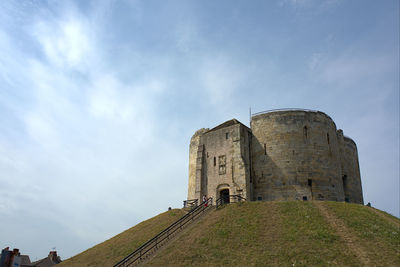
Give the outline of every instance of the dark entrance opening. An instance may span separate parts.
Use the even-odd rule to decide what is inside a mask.
[[[229,189],[224,189],[220,191],[220,197],[222,201],[222,204],[226,204],[230,202],[229,193]]]

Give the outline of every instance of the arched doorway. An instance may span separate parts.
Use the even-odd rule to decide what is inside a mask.
[[[220,191],[220,197],[222,201],[222,204],[226,204],[230,202],[229,191],[229,189],[224,189]]]

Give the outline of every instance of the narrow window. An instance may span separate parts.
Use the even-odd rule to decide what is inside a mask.
[[[346,187],[347,183],[347,175],[343,175],[343,177],[342,178],[344,187]]]
[[[214,166],[216,166],[216,157],[214,157]]]
[[[330,143],[329,132],[328,134],[327,132],[327,141],[329,145]]]
[[[228,134],[227,132],[225,136],[227,140],[229,137],[229,133]]]
[[[222,175],[226,173],[226,159],[225,155],[221,155],[223,156],[219,156],[218,160],[219,166],[219,175]]]
[[[308,130],[307,126],[304,126],[303,131],[304,137],[307,138],[308,138]]]
[[[308,179],[308,186],[312,186],[312,179]]]
[[[265,152],[267,152],[266,149],[266,144],[264,144],[264,155],[268,154]]]
[[[349,203],[349,198],[347,197],[345,197],[345,202]]]
[[[207,153],[207,159],[209,156],[208,151]]]

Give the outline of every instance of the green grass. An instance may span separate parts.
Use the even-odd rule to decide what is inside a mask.
[[[61,267],[66,266],[78,267],[79,266],[111,266],[118,262],[148,240],[150,239],[186,213],[183,210],[175,209],[170,211],[160,214],[148,220],[144,221],[112,238],[62,262],[59,266]]]
[[[311,202],[280,202],[279,205],[281,213],[283,228],[282,239],[284,244],[281,249],[280,262],[283,265],[308,266],[327,266],[331,265],[344,266],[357,266],[359,262],[343,249],[343,245],[339,237],[334,230],[320,213],[317,207]]]
[[[166,264],[169,266],[247,266],[252,265],[265,266],[265,262],[273,259],[277,255],[273,245],[278,238],[277,234],[279,230],[279,217],[275,213],[275,203],[269,202],[261,203],[248,203],[229,205],[210,214],[198,224],[181,235],[174,243],[166,249],[160,252],[153,260],[149,262],[148,266],[162,266]]]
[[[167,245],[157,252],[153,258],[146,262],[144,266],[362,266],[364,261],[357,252],[362,251],[371,258],[369,262],[371,266],[399,266],[399,230],[400,220],[361,205],[333,202],[309,202],[295,201],[293,202],[251,202],[227,205],[211,212],[187,228]],[[182,210],[173,210],[150,219],[64,262],[62,266],[111,266],[184,214]],[[328,211],[331,218],[336,218],[333,223],[320,208]],[[341,231],[341,227],[345,227],[345,231]],[[351,235],[350,239],[344,233]]]
[[[160,253],[145,266],[277,266],[326,266],[330,265],[343,266],[356,266],[360,263],[342,248],[342,244],[332,228],[319,213],[318,209],[311,202],[250,202],[240,205],[232,204],[211,214],[207,219],[200,222],[197,227],[185,233],[172,245]]]
[[[382,265],[382,258],[387,263],[386,266],[400,266],[400,237],[399,220],[391,215],[378,211],[382,215],[378,215],[375,211],[374,213],[371,208],[354,204],[348,204],[329,202],[325,204],[337,217],[343,220],[346,225],[359,239],[361,244],[368,249],[369,255],[370,253],[374,265]]]

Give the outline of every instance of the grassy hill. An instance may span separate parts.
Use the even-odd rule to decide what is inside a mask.
[[[144,221],[106,241],[103,242],[83,252],[64,261],[56,267],[71,266],[71,267],[86,266],[112,266],[147,241],[184,215],[186,212],[179,209],[173,209],[173,210],[162,213],[148,220]]]
[[[172,242],[160,250],[154,257],[147,261],[145,266],[325,266],[329,265],[344,266],[400,266],[400,220],[388,214],[372,208],[353,204],[333,202],[297,202],[251,202],[228,205],[210,213],[196,224],[186,229]],[[165,226],[167,220],[176,219],[184,214],[180,209],[159,215],[132,228],[115,237],[64,262],[65,266],[110,266],[145,241],[144,234],[149,238],[158,232],[154,228],[163,221]]]

